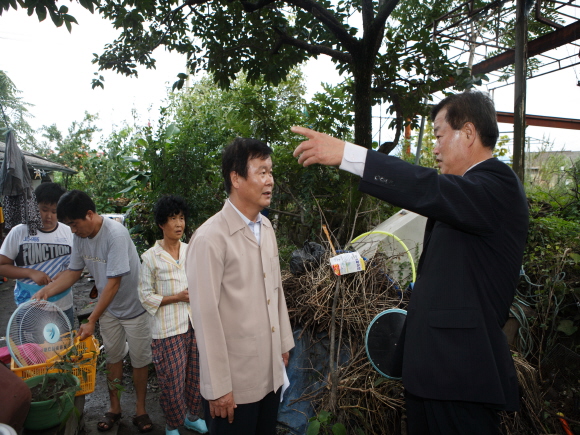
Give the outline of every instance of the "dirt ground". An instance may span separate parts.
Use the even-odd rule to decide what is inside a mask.
[[[87,395],[84,409],[85,429],[85,434],[98,434],[96,426],[99,419],[108,409],[108,395],[105,376],[102,372],[98,371],[95,391]],[[132,423],[131,418],[134,414],[135,395],[130,376],[130,368],[127,364],[124,371],[124,388],[121,401],[123,410],[123,415],[117,434],[139,434],[138,430]],[[165,433],[165,420],[159,404],[159,395],[154,370],[151,369],[148,383],[147,402],[147,410],[154,424],[154,430],[149,434],[156,435],[161,435]],[[16,307],[13,296],[14,280],[9,280],[0,284],[0,347],[6,346],[6,329],[10,318]],[[76,314],[80,313],[94,301],[88,297],[93,284],[85,277],[73,286],[73,291]],[[196,433],[180,427],[180,431],[183,435]],[[78,320],[74,328],[78,328]]]

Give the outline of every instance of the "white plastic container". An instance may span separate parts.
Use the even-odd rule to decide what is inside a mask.
[[[16,431],[10,426],[6,425],[7,424],[0,423],[0,435],[17,435]]]

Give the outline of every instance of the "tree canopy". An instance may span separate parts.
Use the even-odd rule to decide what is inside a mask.
[[[105,51],[93,59],[101,70],[111,70],[127,75],[137,75],[137,66],[155,67],[154,50],[158,47],[187,54],[188,71],[179,74],[176,86],[180,87],[189,72],[209,71],[220,86],[227,88],[241,71],[252,84],[261,77],[268,83],[276,85],[282,81],[294,67],[320,55],[330,56],[338,71],[346,75],[345,89],[350,95],[350,103],[341,111],[354,113],[355,142],[367,147],[371,147],[371,107],[381,99],[391,103],[390,112],[396,114],[396,126],[399,130],[422,109],[420,102],[431,93],[438,78],[453,76],[458,68],[445,57],[446,46],[433,42],[429,24],[446,10],[453,1],[424,1],[413,0],[399,4],[399,0],[364,1],[352,0],[327,1],[299,0],[272,1],[218,0],[155,1],[147,0],[103,0],[98,9],[120,32],[119,38],[105,46]],[[93,86],[103,86],[102,78],[94,79]]]
[[[79,24],[72,15],[68,14],[69,10],[66,5],[57,6],[57,0],[0,0],[0,16],[11,8],[17,10],[19,6],[23,9],[26,9],[29,16],[36,14],[40,22],[44,21],[48,15],[56,26],[60,27],[64,24],[69,32],[72,32],[72,23]],[[79,4],[93,13],[100,0],[76,0]]]
[[[34,130],[28,123],[27,118],[33,117],[27,109],[33,105],[25,102],[21,96],[21,92],[4,71],[0,70],[0,139],[4,139],[6,129],[10,128],[14,130],[20,146],[28,151],[35,145]]]
[[[151,206],[161,195],[170,193],[183,196],[190,205],[190,232],[221,208],[226,197],[221,172],[221,153],[224,147],[236,137],[253,137],[267,142],[273,149],[275,191],[269,217],[278,223],[278,237],[288,242],[288,246],[300,245],[317,234],[320,227],[320,218],[324,215],[329,228],[337,230],[336,236],[343,244],[354,226],[362,226],[366,229],[372,214],[367,214],[355,221],[351,220],[352,208],[360,205],[350,199],[350,192],[356,184],[354,177],[339,169],[317,166],[303,169],[291,155],[299,139],[287,129],[287,125],[301,124],[324,128],[333,133],[343,132],[346,139],[351,139],[342,121],[326,113],[328,99],[326,94],[319,94],[308,104],[304,98],[305,87],[302,76],[298,71],[293,71],[286,80],[274,87],[259,79],[252,85],[243,75],[232,82],[229,91],[222,90],[208,78],[201,79],[182,91],[171,94],[167,105],[161,110],[158,127],[146,127],[134,133],[134,149],[133,170],[126,172],[128,184],[122,193],[131,199],[131,225],[142,240],[152,243],[159,230],[152,222]],[[340,89],[328,88],[328,92],[338,103],[341,95]]]
[[[479,81],[471,76],[471,61],[464,63],[449,60],[448,52],[449,44],[433,39],[432,25],[449,11],[474,10],[491,5],[488,0],[478,0],[468,4],[455,0],[382,0],[375,2],[368,0],[286,0],[275,2],[271,0],[77,0],[80,5],[92,12],[96,10],[112,23],[120,32],[118,38],[105,46],[104,52],[93,59],[101,71],[112,70],[125,75],[137,75],[137,66],[155,67],[154,49],[160,47],[188,55],[187,70],[179,73],[174,87],[180,88],[189,74],[207,70],[222,88],[227,88],[241,71],[252,84],[260,77],[273,86],[279,84],[294,67],[320,55],[329,56],[345,77],[344,90],[350,97],[340,112],[353,115],[354,141],[371,148],[371,107],[380,101],[388,103],[387,112],[395,117],[390,126],[396,128],[395,145],[405,124],[415,125],[416,115],[426,113],[425,100],[452,80],[455,86],[461,89]],[[76,21],[68,12],[68,7],[53,0],[0,0],[0,14],[9,9],[25,8],[30,16],[35,13],[41,22],[49,15],[57,27],[65,23],[69,32]],[[481,32],[488,31],[492,23],[485,19],[478,20],[474,17],[471,36],[474,41]],[[532,19],[530,34],[543,34],[549,26],[535,24]],[[498,36],[509,45],[511,36],[509,29]],[[103,86],[104,77],[97,74],[92,87]]]

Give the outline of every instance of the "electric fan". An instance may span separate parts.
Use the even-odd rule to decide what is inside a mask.
[[[402,375],[402,363],[404,342],[406,323],[406,311],[399,309],[390,309],[380,313],[373,319],[366,332],[365,343],[368,358],[372,365],[379,374],[390,379],[401,379]]]
[[[37,364],[45,363],[48,359],[63,353],[73,344],[70,321],[61,309],[53,303],[42,300],[31,300],[18,306],[9,320],[6,333],[9,351],[16,364],[21,367]]]

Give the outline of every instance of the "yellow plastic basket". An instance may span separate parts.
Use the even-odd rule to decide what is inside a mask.
[[[76,346],[78,351],[78,361],[80,361],[80,365],[73,368],[73,375],[79,378],[81,390],[76,393],[76,397],[94,392],[96,379],[96,369],[97,357],[99,354],[99,342],[92,336],[82,341],[77,337],[74,345],[59,353],[62,355],[69,351],[72,347]],[[56,355],[48,359],[46,363],[39,364],[22,367],[16,367],[14,360],[11,361],[11,369],[19,378],[26,379],[43,374],[59,372],[60,370],[55,368],[47,369],[60,357]],[[47,344],[46,347],[50,346],[52,351],[54,348],[54,344]]]

